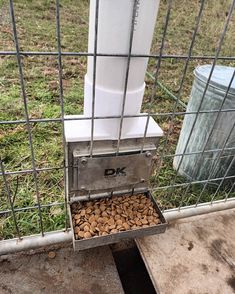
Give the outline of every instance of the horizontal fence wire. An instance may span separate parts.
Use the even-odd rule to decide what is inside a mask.
[[[15,215],[16,212],[20,212],[30,210],[38,210],[38,206],[36,205],[34,206],[30,206],[18,208],[14,208],[11,210],[7,209],[9,210],[4,210],[0,211],[0,215],[7,215],[14,212]],[[43,204],[41,205],[41,209],[44,209],[57,206],[63,206],[65,205],[64,202],[59,202],[57,203]]]
[[[27,122],[32,123],[51,123],[56,122],[60,123],[63,121],[69,121],[73,120],[74,121],[78,120],[79,121],[86,120],[90,120],[93,118],[92,117],[86,116],[88,117],[73,117],[75,118],[69,117],[64,117],[64,119],[58,118],[31,119],[27,120],[22,120],[4,121],[0,121],[0,125],[5,125],[10,124],[8,125],[21,124],[26,124]],[[177,116],[182,116],[196,114],[200,115],[201,114],[222,113],[226,113],[235,112],[235,109],[231,108],[232,109],[204,110],[199,111],[179,112],[175,112],[174,115]],[[120,115],[113,116],[94,116],[93,119],[95,120],[106,119],[121,118],[144,117],[148,117],[149,113],[142,113],[144,114],[131,115],[127,115],[119,116]],[[172,116],[173,112],[168,112],[164,113],[151,113],[151,116],[156,117]]]
[[[164,155],[163,158],[167,158],[174,157],[183,156],[198,155],[202,154],[222,152],[222,153],[225,151],[234,151],[235,149],[235,147],[227,147],[229,148],[224,148],[212,149],[197,151],[181,153],[167,154]],[[79,167],[76,165],[68,165],[64,164],[63,166],[53,167],[40,168],[36,168],[36,170],[38,173],[42,172],[46,172],[50,171],[63,169],[65,168],[67,169],[73,167]],[[31,169],[26,169],[28,170],[9,171],[5,171],[5,174],[8,175],[27,174],[33,173],[33,170]],[[2,175],[1,171],[0,174],[1,175]]]
[[[159,48],[159,52],[148,54],[136,54],[132,52],[136,11],[139,0],[133,0],[132,12],[129,30],[129,46],[126,54],[112,53],[99,53],[98,49],[100,0],[96,0],[95,10],[94,37],[94,52],[71,52],[62,50],[61,40],[62,36],[60,10],[60,0],[55,0],[56,51],[29,51],[21,50],[16,23],[14,1],[9,0],[10,13],[14,46],[14,50],[0,50],[0,57],[15,56],[17,63],[21,91],[24,108],[24,119],[18,119],[0,120],[0,127],[13,127],[19,125],[25,125],[30,152],[30,167],[19,169],[10,166],[3,157],[0,161],[1,168],[0,173],[4,189],[3,197],[7,199],[7,207],[0,208],[0,218],[12,217],[15,234],[20,240],[22,236],[21,225],[18,214],[33,211],[37,212],[38,231],[44,236],[46,225],[52,209],[62,209],[63,219],[62,226],[65,230],[69,229],[67,203],[67,183],[66,172],[70,166],[65,162],[66,150],[65,132],[64,125],[66,121],[75,120],[91,120],[91,128],[90,157],[94,156],[94,141],[95,121],[102,119],[120,119],[118,135],[116,142],[116,155],[120,155],[122,142],[123,124],[125,118],[140,117],[147,117],[141,145],[139,152],[143,152],[150,120],[152,116],[156,121],[167,120],[169,126],[165,132],[165,137],[162,141],[157,152],[155,170],[150,189],[158,199],[160,194],[165,193],[163,198],[159,199],[162,210],[172,209],[164,199],[173,199],[176,192],[180,188],[180,197],[174,205],[174,209],[178,210],[187,206],[196,207],[204,201],[203,195],[211,184],[217,188],[210,193],[210,203],[212,204],[222,200],[226,202],[233,196],[235,185],[235,175],[228,174],[235,163],[235,155],[225,155],[226,152],[231,152],[235,150],[235,146],[227,146],[228,140],[230,140],[234,130],[235,122],[231,122],[231,129],[221,148],[209,148],[208,144],[221,114],[226,113],[233,113],[235,109],[224,107],[234,80],[235,70],[225,93],[221,105],[218,109],[206,110],[202,109],[202,105],[210,84],[214,69],[218,61],[229,62],[235,62],[235,56],[221,56],[221,50],[226,39],[226,35],[234,10],[235,0],[232,0],[214,55],[202,55],[194,54],[195,45],[205,9],[206,1],[202,0],[199,4],[197,16],[193,27],[189,46],[186,54],[165,54],[169,25],[175,0],[167,0],[164,22]],[[57,59],[60,117],[31,118],[29,113],[28,100],[22,59],[32,56],[53,56]],[[92,106],[91,117],[74,117],[66,116],[63,79],[63,57],[93,57]],[[118,58],[126,58],[126,70],[123,74],[124,78],[123,96],[121,114],[116,116],[95,116],[96,96],[96,81],[97,57]],[[150,73],[150,95],[145,112],[137,115],[126,115],[125,110],[131,60],[135,58],[147,58],[154,61],[154,73]],[[35,124],[49,124],[56,123],[61,127],[62,154],[63,160],[56,166],[38,167],[35,157],[35,149],[32,129]],[[211,70],[197,111],[185,111],[186,101],[192,97],[186,97],[183,90],[190,70],[191,61],[208,61],[212,62]],[[162,61],[175,60],[184,63],[179,80],[179,89],[173,94],[168,90],[174,101],[171,111],[164,110],[158,113],[154,108],[157,98],[157,94],[161,84],[161,71],[164,66]],[[60,172],[63,179],[63,201],[42,201],[42,195],[43,191],[39,184],[39,178],[42,173],[53,173]],[[12,189],[14,177],[24,177],[32,174],[36,198],[36,205],[27,205],[20,207],[17,203],[17,192],[14,200]],[[203,147],[199,150],[187,151],[187,147],[198,119],[201,115],[214,114],[215,118]],[[178,118],[182,120],[188,115],[195,115],[192,128],[189,134],[183,152],[177,153],[171,149],[171,138],[174,132]],[[184,157],[199,155],[193,175],[190,180],[179,178],[179,171]],[[206,180],[197,180],[198,170],[205,156],[210,156],[213,154],[213,162]],[[214,176],[214,172],[222,156],[230,156],[232,160],[221,178]],[[179,156],[179,164],[175,170],[171,169],[171,174],[165,182],[161,180],[166,162]],[[192,187],[200,185],[192,204],[188,195],[194,193]],[[224,184],[227,180],[233,182],[228,188],[224,189]],[[223,192],[217,200],[219,192]]]
[[[130,56],[132,58],[150,58],[157,59],[161,57],[163,59],[188,59],[188,55],[181,55],[163,54],[162,56],[158,55],[131,54],[130,55],[126,54],[115,53],[111,54],[107,53],[97,53],[96,56],[99,57],[126,57]],[[58,52],[49,52],[51,51],[45,52],[44,52],[22,51],[19,51],[20,55],[25,56],[58,56]],[[61,56],[65,56],[94,57],[94,53],[80,52],[61,52]],[[214,60],[216,56],[191,55],[190,60],[196,59],[203,60]],[[216,59],[218,60],[231,61],[235,61],[235,56],[220,56]],[[16,55],[16,52],[12,51],[0,51],[0,56],[12,56]]]

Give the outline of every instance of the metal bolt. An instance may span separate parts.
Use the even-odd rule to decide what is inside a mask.
[[[150,151],[146,152],[146,157],[151,157],[152,155]]]
[[[87,158],[83,157],[81,158],[81,162],[83,165],[87,164]]]

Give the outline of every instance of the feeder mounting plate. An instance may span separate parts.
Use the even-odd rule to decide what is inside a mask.
[[[133,154],[123,154],[120,156],[113,155],[92,157],[76,156],[73,157],[72,177],[72,191],[98,191],[110,189],[111,190],[124,187],[147,187],[148,181],[151,171],[152,158],[154,151],[148,151],[148,152]]]

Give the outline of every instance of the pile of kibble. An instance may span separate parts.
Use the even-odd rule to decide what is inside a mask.
[[[151,200],[141,193],[140,195],[126,196],[114,196],[111,198],[75,203],[72,204],[72,219],[76,239],[90,238],[96,236],[102,236],[123,231],[145,228],[161,223],[159,217],[154,208]]]

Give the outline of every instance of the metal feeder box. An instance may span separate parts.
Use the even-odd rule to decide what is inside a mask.
[[[67,172],[67,184],[68,206],[73,237],[74,250],[81,250],[93,247],[114,243],[119,241],[124,238],[135,238],[153,234],[163,233],[166,229],[166,222],[157,204],[148,190],[148,181],[151,173],[152,159],[155,153],[160,137],[146,138],[142,153],[141,151],[142,138],[130,139],[121,140],[118,156],[116,153],[117,145],[117,140],[103,141],[93,141],[93,154],[91,158],[90,153],[91,141],[77,142],[67,142],[67,154],[66,158]],[[128,230],[109,234],[105,236],[96,236],[86,239],[76,240],[75,237],[72,218],[72,204],[77,202],[90,201],[112,196],[124,196],[128,197],[134,194],[143,194],[151,200],[152,204],[160,219],[161,223],[144,228]]]
[[[84,79],[84,115],[67,116],[64,123],[65,137],[67,144],[66,164],[67,168],[67,191],[70,216],[72,228],[71,206],[73,202],[90,201],[116,195],[128,195],[144,193],[150,199],[146,203],[151,204],[160,217],[161,224],[151,227],[113,233],[106,236],[90,237],[86,234],[87,239],[75,240],[73,231],[74,248],[78,250],[111,243],[118,241],[123,238],[133,238],[149,234],[160,233],[166,229],[166,223],[154,200],[148,191],[148,183],[151,172],[152,159],[155,153],[159,140],[163,136],[163,132],[152,117],[146,114],[141,114],[141,109],[145,88],[145,76],[148,62],[148,58],[132,58],[130,63],[130,54],[137,52],[144,55],[149,54],[155,26],[159,4],[160,0],[152,1],[138,1],[134,3],[132,0],[118,1],[100,1],[98,8],[96,1],[90,0],[89,22],[88,51],[95,54],[87,57],[87,73]],[[109,57],[95,56],[96,50],[104,54],[121,54],[117,57]],[[125,52],[129,57],[122,56]]]
[[[166,229],[167,224],[165,219],[162,214],[157,204],[149,191],[145,191],[147,192],[142,193],[146,195],[146,197],[150,199],[153,204],[155,211],[158,213],[161,223],[156,225],[150,226],[146,228],[122,231],[117,233],[112,233],[105,236],[97,236],[86,239],[76,240],[75,237],[74,228],[72,223],[71,210],[71,205],[69,205],[69,209],[70,219],[73,236],[73,244],[74,250],[82,250],[95,247],[102,246],[118,242],[126,238],[138,238],[143,237],[149,235],[164,233]],[[128,197],[128,194],[125,194],[126,197]],[[131,195],[133,194],[129,194],[129,196]],[[122,195],[124,194],[119,194]]]

